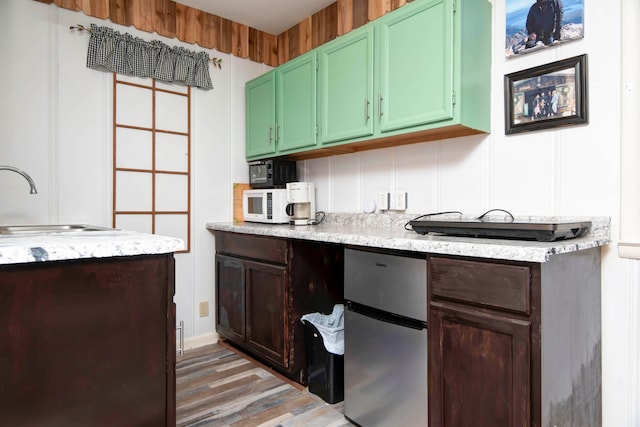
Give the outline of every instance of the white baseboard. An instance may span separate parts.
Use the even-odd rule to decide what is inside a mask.
[[[216,332],[212,332],[206,334],[193,337],[185,338],[184,341],[184,351],[216,343],[219,338],[218,334]],[[179,346],[179,342],[176,342],[176,345]]]

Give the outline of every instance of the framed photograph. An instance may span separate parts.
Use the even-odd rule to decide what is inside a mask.
[[[569,41],[580,39],[584,37],[583,17],[583,0],[506,0],[506,35],[505,56],[511,57],[536,51]]]
[[[505,87],[505,133],[508,134],[552,128],[562,126],[588,123],[587,76],[587,56],[586,54],[505,75],[504,83]]]

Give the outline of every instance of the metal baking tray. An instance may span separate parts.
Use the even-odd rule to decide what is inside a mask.
[[[580,237],[591,229],[591,221],[585,221],[493,221],[474,219],[456,219],[413,220],[409,222],[413,230],[419,234],[434,233],[453,236],[490,238],[526,240],[533,240],[543,242],[549,242]]]

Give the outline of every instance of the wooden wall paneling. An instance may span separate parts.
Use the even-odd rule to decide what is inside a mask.
[[[201,32],[201,22],[198,15],[204,13],[196,9],[177,3],[176,6],[176,20],[175,18],[176,26],[176,37],[184,42],[194,44],[198,41],[199,35]]]
[[[217,49],[218,41],[219,30],[218,26],[219,20],[217,16],[211,14],[205,13],[202,17],[203,21],[201,23],[200,45],[205,48],[213,49]]]
[[[390,7],[390,0],[368,0],[368,18],[370,22],[382,16],[388,12]]]
[[[276,67],[279,63],[279,59],[278,57],[279,53],[278,44],[278,37],[267,33],[262,33],[263,37],[262,58],[264,63],[270,66]]]
[[[282,64],[286,62],[290,59],[289,52],[289,36],[290,38],[289,31],[291,30],[288,30],[277,36],[277,45],[278,65]]]
[[[147,32],[153,32],[154,30],[153,14],[154,6],[153,0],[139,0],[127,3],[130,9],[128,11],[132,24],[139,30]]]
[[[108,18],[109,14],[109,0],[83,0],[82,5],[82,10],[86,15],[102,19]]]
[[[82,10],[82,0],[56,0],[56,5],[57,3],[59,7],[76,11]]]
[[[114,23],[122,25],[127,26],[131,25],[131,23],[127,18],[127,9],[125,0],[109,0],[109,19]]]
[[[288,39],[288,59],[290,60],[295,58],[301,54],[300,47],[300,28],[298,23],[297,25],[291,28],[287,31],[289,36]]]
[[[176,3],[169,0],[152,0],[154,4],[153,23],[154,30],[160,35],[170,38],[176,37]]]
[[[353,14],[354,0],[338,0],[336,3],[338,8],[337,17],[337,36],[343,35],[349,32],[354,29],[353,22]]]
[[[354,29],[380,17],[389,12],[403,6],[413,0],[338,0],[325,8],[278,35],[271,35],[224,18],[182,5],[171,0],[34,0],[46,4],[54,3],[59,7],[77,11],[83,11],[87,15],[102,19],[109,19],[114,23],[125,26],[133,25],[139,30],[151,33],[155,31],[162,36],[170,38],[176,37],[183,42],[199,45],[204,48],[214,49],[275,67]]]
[[[391,11],[392,11],[401,7],[413,1],[414,0],[392,0],[391,3]]]
[[[249,58],[249,26],[232,21],[232,54],[240,58]]]
[[[353,29],[361,27],[369,22],[368,13],[368,0],[353,0]]]
[[[312,49],[312,17],[308,17],[297,25],[298,31],[297,37],[298,36],[297,44],[298,56],[309,51]]]
[[[312,16],[313,26],[313,48],[317,47],[336,38],[338,34],[338,3],[335,2]]]
[[[219,17],[218,34],[218,43],[217,50],[224,53],[232,53],[232,21],[221,17]]]
[[[264,34],[262,31],[249,27],[248,32],[248,40],[249,60],[260,63],[265,62],[263,59],[264,39]]]

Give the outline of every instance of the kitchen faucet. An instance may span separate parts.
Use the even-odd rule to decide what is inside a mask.
[[[7,170],[15,172],[23,176],[28,182],[30,186],[30,194],[37,194],[37,192],[35,184],[33,180],[27,173],[20,169],[12,166],[4,165],[0,165],[0,170]]]

